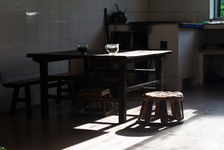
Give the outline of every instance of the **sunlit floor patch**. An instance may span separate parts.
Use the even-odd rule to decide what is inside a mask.
[[[64,149],[62,150],[104,150],[102,149],[109,150],[123,150],[128,148],[132,146],[149,138],[150,138],[150,136],[148,137],[127,137],[123,136],[115,135],[115,133],[109,133],[102,136],[92,139],[76,145],[74,145]]]
[[[98,123],[106,123],[115,124],[116,123],[117,125],[119,118],[119,116],[117,115],[112,115],[107,117],[94,121]],[[127,120],[133,119],[135,117],[131,116],[127,116],[127,118],[126,116]]]
[[[184,111],[184,121],[188,120],[196,116],[197,114],[196,115],[197,110],[193,109],[187,109],[185,110]]]
[[[136,107],[127,111],[127,122],[122,124],[117,124],[118,122],[118,115],[113,115],[97,120],[93,123],[89,123],[79,126],[73,128],[76,129],[91,130],[98,131],[100,130],[106,134],[102,135],[83,142],[63,149],[64,150],[99,150],[103,149],[110,150],[122,150],[127,149],[142,142],[153,137],[153,135],[145,133],[146,131],[150,131],[151,127],[150,126],[146,126],[142,128],[139,124],[136,124],[137,118],[141,107]],[[185,117],[185,121],[193,117],[198,114],[194,113],[198,110],[191,109],[187,109],[185,110],[184,111]],[[163,128],[158,128],[156,132],[160,132],[164,130],[168,129],[168,127],[161,127]],[[177,131],[174,133],[178,133],[178,129]],[[143,133],[138,133],[141,132]]]
[[[127,115],[139,115],[139,114],[141,107],[142,106],[137,106],[139,107],[135,107],[131,109],[127,110]]]
[[[110,124],[104,124],[92,123],[88,123],[80,126],[74,127],[74,129],[79,129],[88,130],[92,130],[96,131],[101,130],[110,126]]]

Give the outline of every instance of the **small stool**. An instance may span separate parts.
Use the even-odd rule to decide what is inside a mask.
[[[183,94],[180,92],[176,91],[172,92],[168,91],[154,91],[156,92],[151,92],[145,93],[145,97],[143,103],[138,120],[138,121],[142,121],[146,123],[153,123],[154,120],[160,119],[162,124],[168,124],[177,123],[181,123],[184,117],[183,108]],[[167,108],[167,102],[170,102],[171,109],[172,115],[168,115]],[[153,110],[153,105],[155,102],[155,109]],[[154,111],[155,111],[155,115],[152,115],[153,111]]]

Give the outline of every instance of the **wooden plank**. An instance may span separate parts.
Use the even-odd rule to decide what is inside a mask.
[[[82,89],[77,92],[77,96],[91,96],[91,97],[93,96],[98,97],[96,96],[101,97],[111,94],[110,93],[110,89],[108,88],[102,89],[104,88],[93,88],[90,87]]]
[[[3,86],[8,87],[22,87],[28,85],[33,85],[41,83],[40,82],[40,78],[30,78],[28,79],[21,80],[15,81],[14,81],[3,83]]]
[[[157,70],[153,69],[134,69],[132,70],[128,70],[128,72],[133,73],[153,73]]]
[[[86,101],[95,102],[99,101],[106,102],[119,102],[119,99],[112,98],[102,97],[74,97],[75,100],[80,101]]]
[[[48,98],[51,99],[58,99],[56,98],[66,100],[82,101],[88,101],[95,102],[100,101],[105,102],[109,101],[107,102],[119,102],[119,100],[115,98],[101,97],[97,97],[81,96],[66,96],[62,95],[60,96],[54,95],[50,95],[49,93]]]
[[[160,83],[160,81],[158,80],[153,80],[155,81],[144,82],[146,83],[141,83],[136,85],[130,86],[126,88],[126,92],[130,92],[140,89],[142,89],[147,86],[152,86]]]
[[[155,69],[130,69],[126,71],[129,73],[154,73],[155,71]],[[114,69],[100,68],[92,68],[91,71],[106,72],[117,72],[120,70]]]

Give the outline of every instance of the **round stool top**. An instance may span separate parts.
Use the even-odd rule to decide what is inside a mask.
[[[156,92],[151,92],[145,93],[146,100],[148,98],[150,98],[152,100],[182,100],[183,98],[183,94],[181,92],[177,91],[154,91]]]

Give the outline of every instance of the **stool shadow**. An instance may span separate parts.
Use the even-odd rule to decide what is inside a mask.
[[[138,136],[136,137],[145,136],[152,136],[161,132],[165,130],[177,127],[179,127],[183,126],[183,125],[193,121],[196,119],[197,119],[197,115],[196,111],[198,110],[193,110],[193,109],[186,112],[185,116],[186,118],[182,121],[184,122],[169,124],[170,125],[166,125],[159,123],[151,123],[153,124],[147,123],[147,124],[143,122],[144,123],[137,121],[136,122],[116,132],[117,135],[126,136]]]
[[[132,124],[123,129],[116,132],[117,135],[128,136],[134,136],[132,137],[138,136],[136,137],[145,136],[151,136],[156,134],[167,129],[174,127],[175,126],[150,126],[142,124],[140,124],[137,122],[136,122]]]

